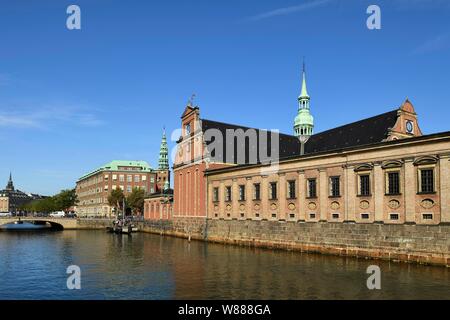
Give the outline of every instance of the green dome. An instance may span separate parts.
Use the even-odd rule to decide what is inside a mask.
[[[314,124],[314,119],[308,109],[301,109],[295,118],[294,125],[295,127],[305,125],[313,126]]]

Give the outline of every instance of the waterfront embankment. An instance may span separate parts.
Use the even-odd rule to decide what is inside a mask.
[[[228,244],[277,249],[281,249],[364,258],[444,266],[450,267],[450,225],[436,225],[374,224],[338,223],[320,222],[316,223],[242,220],[228,220],[193,218],[177,218],[172,221],[146,221],[139,224],[139,229],[144,232]]]
[[[371,224],[339,223],[320,222],[316,223],[271,221],[263,220],[230,220],[195,218],[176,218],[171,221],[144,221],[136,223],[140,231],[154,234],[227,244],[264,248],[292,250],[296,251],[385,260],[392,261],[444,266],[450,267],[450,225],[439,225]],[[71,227],[67,229],[90,230],[99,230],[104,229],[111,224],[112,220],[108,219],[82,219],[60,220],[54,219],[53,223],[60,223]]]

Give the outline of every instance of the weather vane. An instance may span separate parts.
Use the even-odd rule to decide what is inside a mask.
[[[193,93],[188,101],[188,105],[191,106],[193,106],[193,102],[196,96],[196,95],[197,94]]]

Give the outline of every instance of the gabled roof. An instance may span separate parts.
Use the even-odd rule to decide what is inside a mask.
[[[398,116],[398,109],[355,122],[338,127],[312,135],[305,145],[305,154],[311,154],[321,152],[366,145],[383,141],[387,138],[389,131],[395,124]],[[245,164],[249,164],[248,160],[250,151],[255,152],[258,156],[257,163],[260,163],[258,148],[259,148],[259,134],[264,131],[266,133],[270,131],[214,121],[205,119],[202,119],[201,123],[203,132],[209,129],[218,129],[226,140],[226,130],[230,129],[234,130],[241,129],[245,131],[249,129],[254,129],[257,133],[258,144],[251,144],[246,141],[245,148]],[[300,142],[296,136],[279,133],[279,159],[288,158],[300,155]],[[227,145],[229,146],[234,142],[228,141],[224,141],[224,147],[223,154],[225,157]],[[237,147],[235,144],[234,159],[233,163],[237,164]],[[207,148],[214,140],[206,143]],[[270,135],[267,143],[270,145]]]
[[[188,114],[192,112],[192,111],[199,110],[199,107],[196,106],[194,107],[190,105],[187,105],[182,115],[181,114],[181,118],[183,118]]]
[[[201,126],[203,133],[210,129],[214,129],[219,130],[224,138],[223,149],[222,155],[225,157],[227,153],[227,148],[234,142],[230,141],[226,141],[227,133],[226,134],[227,129],[236,130],[241,129],[245,132],[250,129],[256,131],[257,143],[255,144],[251,144],[247,140],[245,146],[245,155],[246,163],[248,163],[250,152],[257,154],[257,162],[260,162],[259,156],[260,138],[262,136],[267,136],[267,145],[270,146],[271,140],[270,131],[266,130],[253,128],[231,124],[220,122],[205,119],[201,119]],[[300,145],[299,141],[295,136],[279,133],[279,148],[280,152],[279,157],[283,158],[297,155],[300,149]],[[233,163],[237,164],[238,159],[237,154],[238,147],[235,143],[234,148],[234,159]],[[206,144],[207,149],[209,144],[213,143],[215,141],[211,141]],[[270,153],[270,148],[268,148],[268,149]]]
[[[312,135],[305,145],[305,153],[313,153],[358,146],[384,141],[387,137],[390,129],[395,125],[398,114],[398,109],[355,122],[338,127]]]

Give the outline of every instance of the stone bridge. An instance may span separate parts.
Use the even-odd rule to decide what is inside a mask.
[[[42,217],[20,217],[20,221],[25,221],[43,223],[47,223],[51,225],[51,227],[57,230],[61,230],[66,229],[64,230],[76,229],[78,228],[77,219],[71,218],[62,218]],[[19,217],[0,217],[0,227],[4,225],[9,223],[13,223],[19,220]]]

